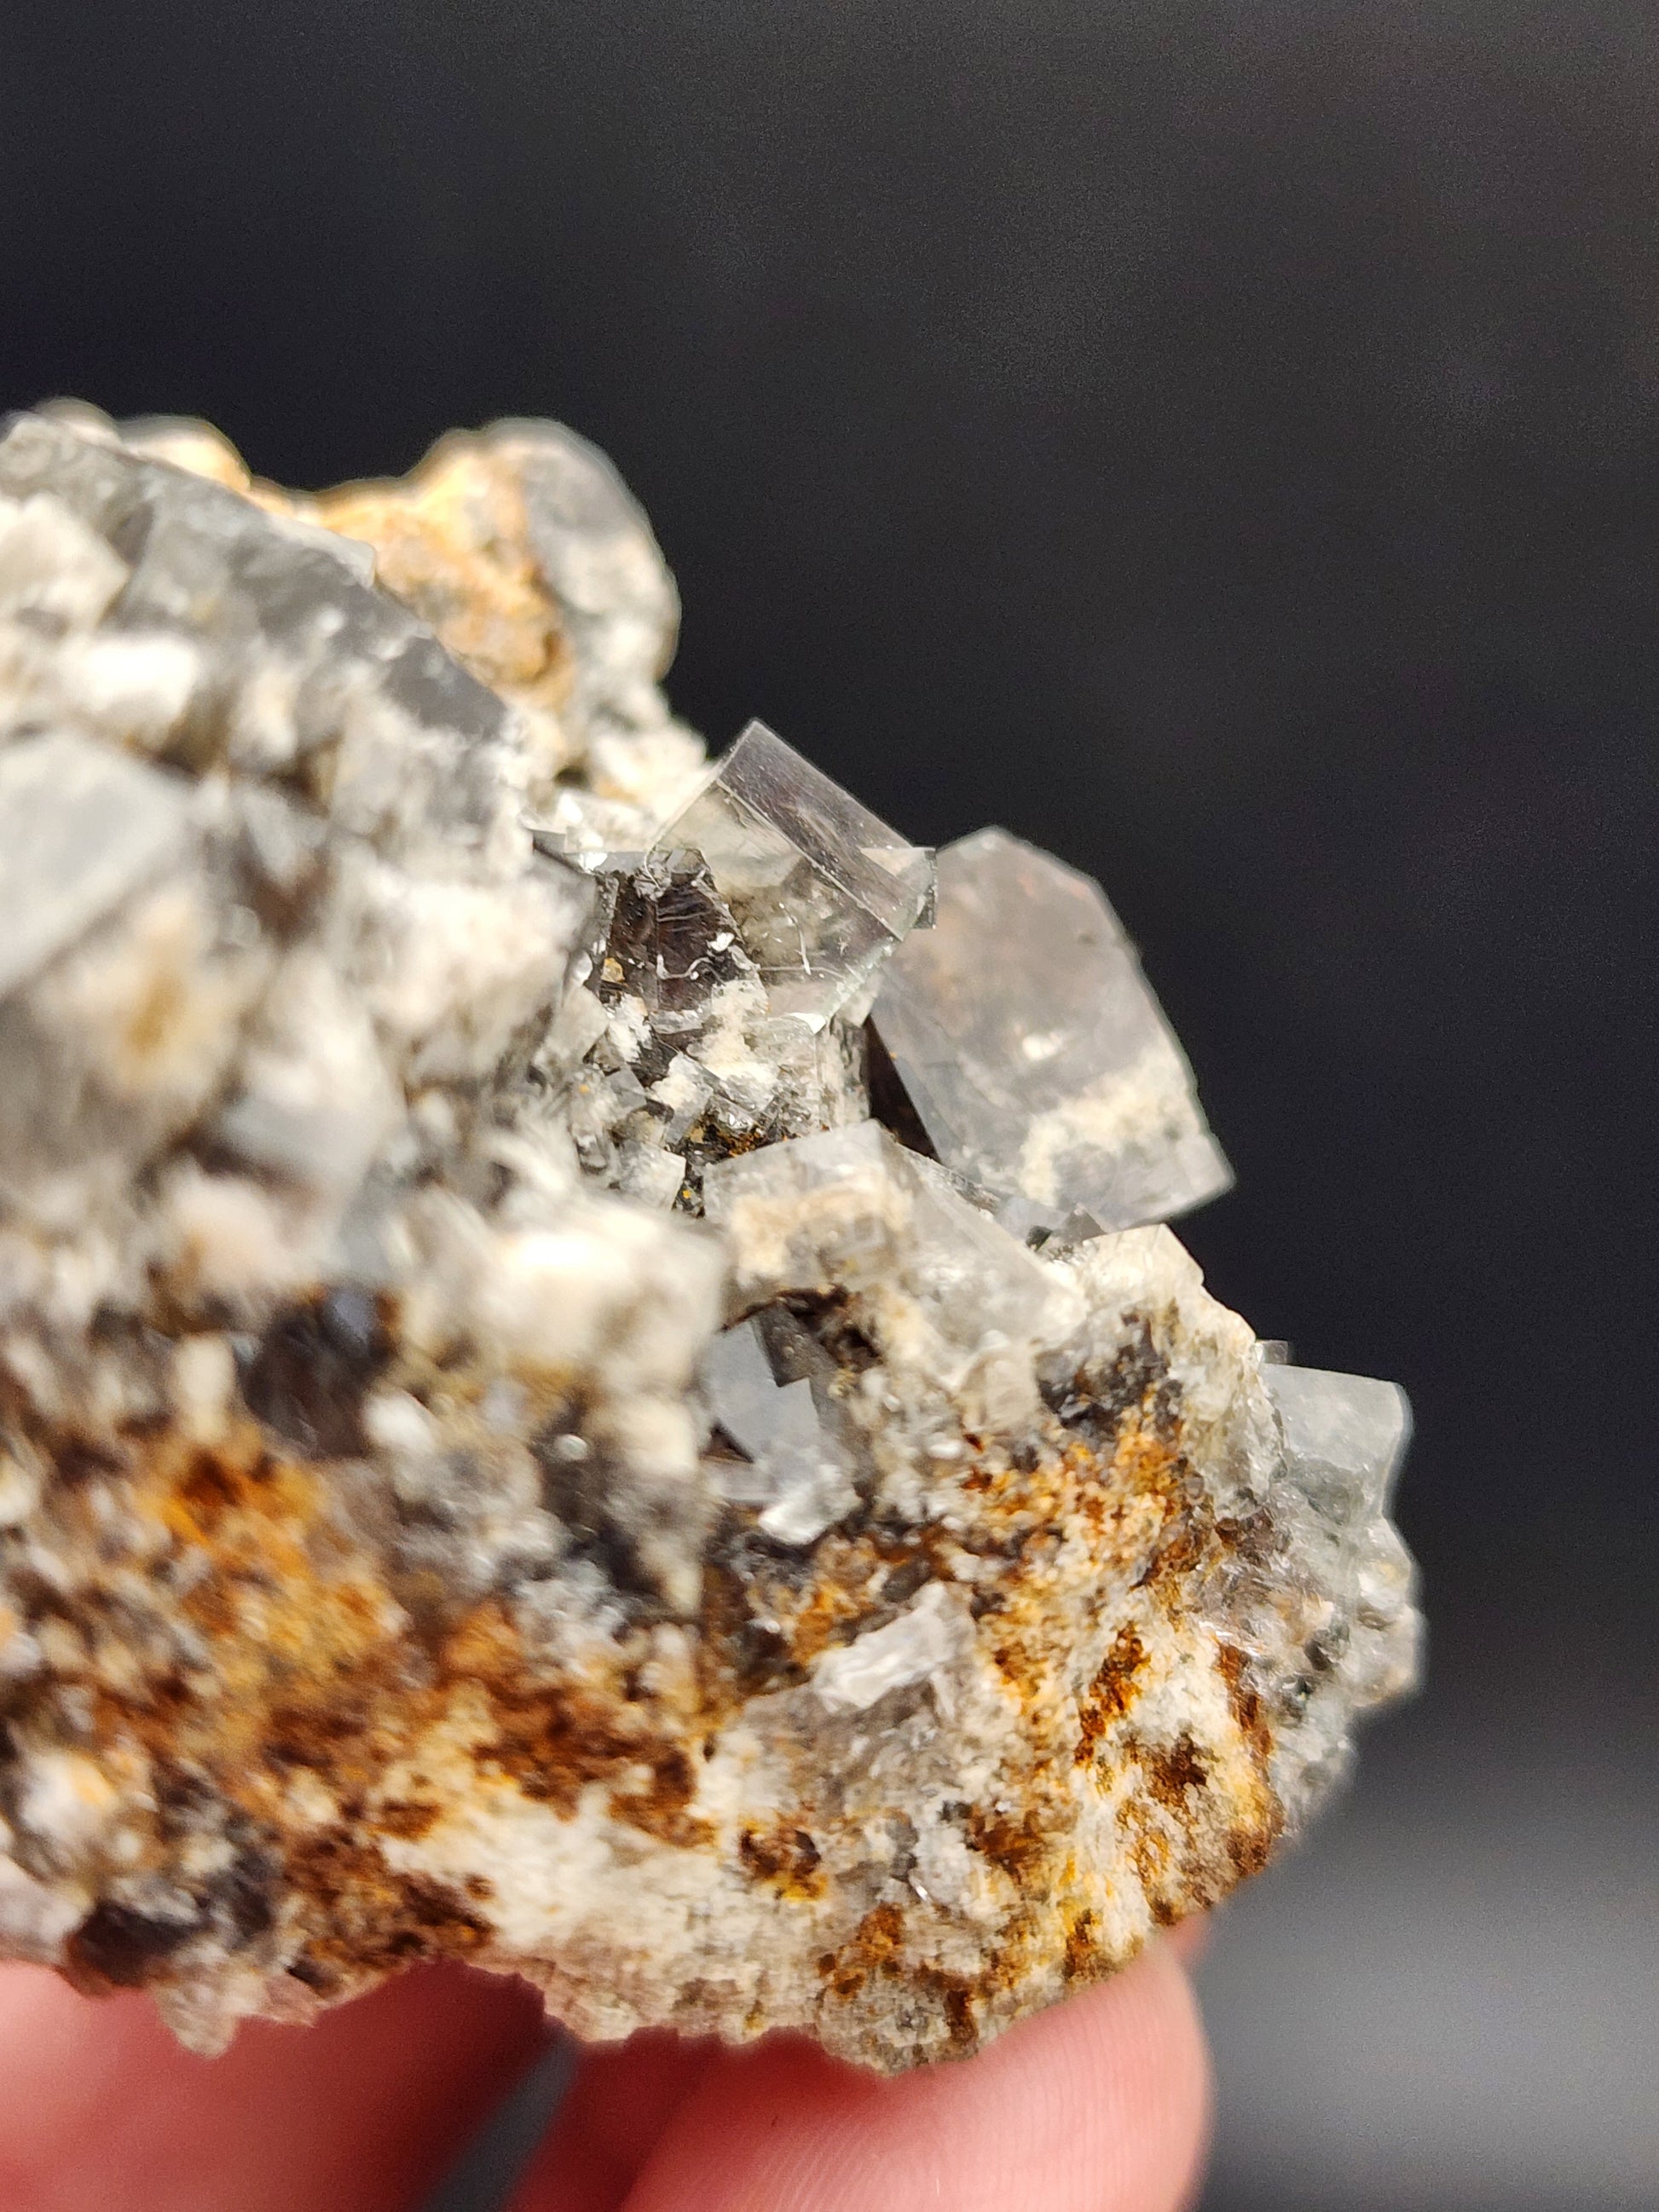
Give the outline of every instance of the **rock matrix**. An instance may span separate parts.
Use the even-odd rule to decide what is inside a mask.
[[[1354,1717],[1410,1685],[1417,1638],[1411,1563],[1385,1513],[1407,1412],[1391,1385],[1291,1367],[1212,1297],[1166,1222],[1227,1182],[1179,1048],[1100,891],[1052,859],[994,830],[933,855],[886,826],[757,723],[711,765],[662,698],[678,602],[647,521],[603,456],[558,425],[519,422],[445,440],[409,479],[299,497],[260,483],[204,424],[110,420],[68,404],[14,418],[0,437],[0,1948],[98,1991],[142,1985],[192,2047],[219,2049],[246,2015],[303,2018],[415,1960],[448,1956],[527,1977],[585,2037],[658,2023],[737,2039],[787,2025],[884,2070],[960,2051],[1131,1957],[1156,1929],[1216,1900],[1300,1826],[1346,1767]]]

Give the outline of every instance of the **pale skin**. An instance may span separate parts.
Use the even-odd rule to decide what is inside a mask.
[[[1207,2127],[1209,2069],[1179,1935],[1111,1981],[1017,2027],[978,2057],[884,2081],[832,2063],[807,2041],[779,2036],[737,2053],[653,2035],[585,2056],[570,2097],[513,2203],[513,2212],[1179,2212],[1196,2191]],[[534,2000],[519,1985],[448,1966],[411,1973],[304,2029],[255,2024],[222,2059],[205,2063],[178,2049],[141,1996],[88,2001],[40,1969],[0,1968],[0,2212],[413,2212],[465,2136],[544,2045],[548,2030]]]

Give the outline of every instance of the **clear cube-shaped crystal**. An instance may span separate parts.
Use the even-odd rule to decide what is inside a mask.
[[[700,854],[769,992],[773,1011],[817,1029],[854,999],[884,957],[928,910],[933,880],[932,854],[908,844],[757,720],[747,726],[700,790],[660,833],[657,851],[690,847]]]
[[[1322,1763],[1339,1770],[1348,1756],[1346,1723],[1354,1706],[1397,1696],[1410,1686],[1418,1671],[1420,1621],[1413,1608],[1416,1568],[1385,1511],[1410,1432],[1410,1407],[1404,1391],[1390,1382],[1345,1374],[1269,1364],[1261,1374],[1279,1419],[1285,1455],[1268,1504],[1316,1602],[1299,1621],[1315,1659],[1316,1685],[1298,1735],[1280,1752],[1279,1765]],[[1274,1605],[1281,1623],[1286,1617],[1282,1589]]]
[[[1405,1393],[1395,1384],[1374,1378],[1270,1364],[1262,1374],[1279,1417],[1285,1449],[1285,1474],[1333,1527],[1365,1526],[1382,1512],[1410,1434],[1410,1409]]]
[[[732,1442],[751,1460],[758,1458],[772,1442],[776,1431],[778,1385],[757,1322],[751,1317],[726,1328],[714,1336],[700,1358],[698,1383],[709,1412]]]
[[[1136,954],[1097,884],[1000,830],[986,830],[939,853],[936,924],[901,945],[882,976],[871,1020],[926,1136],[945,1164],[1004,1201],[1003,1217],[1016,1234],[1076,1224],[1110,1231],[1176,1217],[1227,1188],[1231,1176],[1197,1105],[1189,1066],[1142,974]]]

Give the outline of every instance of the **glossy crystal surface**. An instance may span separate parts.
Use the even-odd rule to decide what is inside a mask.
[[[984,830],[939,854],[937,921],[899,947],[883,975],[871,1019],[915,1112],[941,1162],[999,1200],[1003,1217],[1016,1231],[1116,1229],[1176,1217],[1224,1191],[1231,1176],[1197,1104],[1190,1069],[1112,909],[1093,881],[999,830]]]
[[[933,855],[903,840],[757,720],[749,724],[698,792],[661,832],[658,850],[688,845],[700,853],[768,992],[774,1012],[817,1028],[854,1000],[884,957],[929,909],[933,882]]]

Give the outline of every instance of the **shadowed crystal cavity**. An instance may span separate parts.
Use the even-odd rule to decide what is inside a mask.
[[[659,835],[657,853],[689,847],[700,852],[767,988],[773,1012],[819,1029],[856,997],[884,957],[926,915],[933,888],[933,855],[903,840],[757,721],[750,722],[706,783]]]
[[[963,838],[939,854],[937,922],[899,947],[881,981],[872,1021],[939,1160],[1004,1202],[999,1215],[1015,1233],[1091,1226],[1113,1231],[1173,1218],[1227,1188],[1231,1175],[1196,1103],[1190,1067],[1143,975],[1136,954],[1097,884],[1000,829]]]

